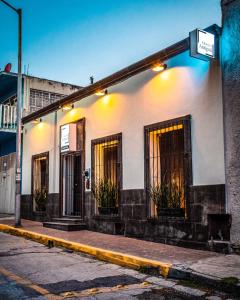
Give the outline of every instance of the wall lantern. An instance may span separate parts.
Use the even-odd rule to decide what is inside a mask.
[[[33,124],[38,124],[43,121],[42,120],[40,117],[39,119],[35,119],[30,122]]]
[[[74,104],[66,104],[61,107],[62,109],[62,111],[67,111],[72,109],[73,107],[74,109]]]
[[[154,66],[153,64],[152,71],[156,72],[160,72],[164,71],[167,67],[167,64],[161,63],[156,63]]]
[[[98,96],[103,96],[108,94],[108,90],[106,89],[104,90],[100,90],[96,91],[95,95]]]

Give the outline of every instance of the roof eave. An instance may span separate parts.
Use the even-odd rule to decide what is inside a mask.
[[[33,120],[41,117],[57,110],[62,106],[68,104],[73,103],[94,94],[98,90],[102,90],[121,82],[135,75],[148,69],[158,61],[164,61],[169,59],[179,54],[189,50],[189,37],[188,37],[172,45],[149,56],[109,76],[72,94],[65,97],[60,100],[53,103],[33,113],[26,116],[22,119],[23,125]],[[218,25],[215,24],[204,29],[210,32],[215,32],[219,34],[221,29]]]

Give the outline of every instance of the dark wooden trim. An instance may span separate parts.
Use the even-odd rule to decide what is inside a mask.
[[[103,79],[76,92],[33,113],[27,116],[22,119],[23,125],[37,118],[39,118],[58,109],[62,106],[68,104],[73,103],[93,94],[98,90],[102,90],[121,82],[131,77],[152,67],[156,63],[160,61],[165,61],[185,51],[189,50],[189,38],[186,38],[172,45],[149,56],[119,71]],[[204,29],[207,31],[219,34],[220,27],[215,24]]]
[[[78,154],[77,153],[81,155],[81,159],[82,169],[83,173],[85,170],[85,152],[86,154],[85,147],[86,132],[85,127],[86,120],[85,118],[81,118],[75,121],[65,123],[60,126],[59,135],[59,184],[59,201],[60,201],[59,205],[60,211],[59,210],[59,215],[63,215],[63,184],[62,180],[63,176],[62,169],[63,168],[62,157],[64,155],[66,155],[66,153],[62,154],[61,151],[61,127],[67,124],[76,124],[82,122],[83,124],[83,150],[74,152],[74,153]],[[82,176],[82,188],[83,186],[82,193],[82,216],[84,219],[85,213],[85,178],[86,177]]]
[[[192,167],[192,163],[191,130],[191,115],[183,116],[169,120],[164,121],[144,126],[144,179],[145,177],[144,183],[146,195],[147,216],[150,216],[150,208],[147,189],[148,189],[150,180],[149,175],[149,139],[148,132],[175,125],[179,124],[183,124],[184,136],[184,171],[185,185],[186,213],[185,217],[188,218],[189,214],[189,209],[190,187],[193,182]]]
[[[115,134],[91,140],[91,191],[92,189],[92,192],[95,187],[95,162],[94,147],[95,145],[110,141],[111,141],[114,139],[118,140],[120,144],[118,147],[118,158],[119,168],[119,172],[118,176],[119,176],[118,180],[119,184],[119,202],[118,204],[120,209],[121,205],[121,194],[123,178],[123,173],[122,154],[122,133],[118,133],[116,134]]]

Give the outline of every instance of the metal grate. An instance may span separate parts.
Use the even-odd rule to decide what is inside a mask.
[[[153,217],[164,215],[174,215],[183,216],[186,205],[184,169],[184,126],[183,122],[169,122],[165,124],[164,123],[153,126],[148,126],[145,132],[146,138],[145,136],[147,151],[146,150],[147,178],[147,195],[150,205],[149,215]]]
[[[40,90],[30,89],[30,106],[29,104],[30,113],[34,112],[46,106],[63,98],[66,95],[50,92]]]
[[[32,186],[33,202],[34,210],[46,210],[46,205],[48,192],[49,180],[49,157],[48,153],[41,153],[43,154],[36,155],[32,157]]]
[[[121,164],[122,166],[121,157],[121,135],[115,135],[93,141],[92,142],[92,153],[93,179],[92,177],[93,183],[92,188],[96,203],[96,210],[99,214],[116,215],[118,214],[119,203],[121,182]]]

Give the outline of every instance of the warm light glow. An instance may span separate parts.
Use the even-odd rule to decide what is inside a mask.
[[[160,74],[160,78],[164,80],[168,80],[169,78],[170,73],[168,69],[167,71],[163,72]]]
[[[167,65],[166,64],[158,63],[156,64],[152,67],[152,70],[155,72],[159,72],[164,71],[167,67]]]
[[[104,90],[100,90],[96,92],[95,95],[98,96],[104,96],[105,95],[105,91]]]
[[[63,111],[67,111],[72,109],[73,107],[73,105],[69,104],[67,104],[63,106],[62,109]]]
[[[103,102],[104,104],[108,104],[109,103],[109,99],[110,99],[109,95],[105,95],[103,98]]]

